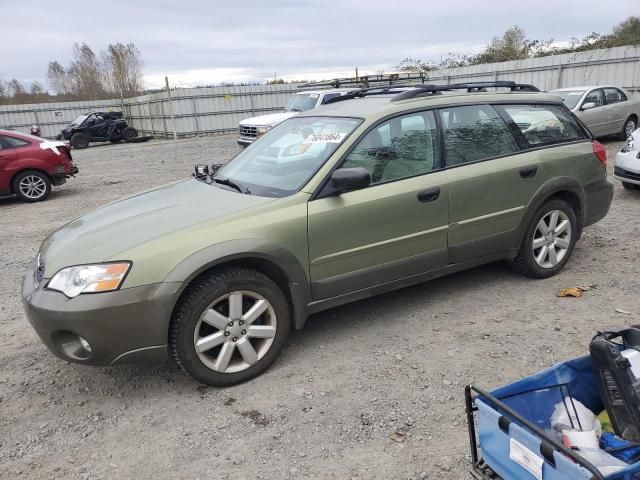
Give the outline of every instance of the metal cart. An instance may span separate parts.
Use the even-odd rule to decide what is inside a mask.
[[[479,480],[501,479],[508,480],[640,480],[640,462],[629,465],[623,469],[607,475],[602,474],[596,467],[560,443],[551,429],[550,419],[555,405],[562,401],[568,413],[573,409],[571,398],[578,400],[593,412],[603,411],[603,406],[591,365],[590,357],[586,356],[568,361],[490,392],[470,384],[466,387],[465,394],[473,477]]]

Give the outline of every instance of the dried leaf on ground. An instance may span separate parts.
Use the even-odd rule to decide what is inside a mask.
[[[559,291],[556,295],[558,297],[581,297],[583,289],[580,287],[567,287],[569,288],[564,288]]]
[[[391,440],[392,440],[398,443],[402,443],[405,441],[406,437],[407,436],[403,433],[398,431],[394,431],[390,436]]]

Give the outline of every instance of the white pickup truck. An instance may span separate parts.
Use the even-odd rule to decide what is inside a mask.
[[[243,120],[239,123],[239,135],[238,144],[244,148],[251,144],[258,138],[263,135],[269,130],[285,120],[294,116],[300,112],[313,109],[325,103],[331,99],[345,94],[354,91],[354,88],[342,88],[338,89],[308,90],[297,93],[290,98],[288,103],[283,112],[274,113],[250,118]]]

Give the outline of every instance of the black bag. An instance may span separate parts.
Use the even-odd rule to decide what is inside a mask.
[[[640,329],[635,326],[613,332],[599,332],[593,338],[590,344],[590,353],[595,376],[600,389],[602,398],[615,432],[619,436],[630,441],[640,441],[640,378],[636,378],[631,369],[631,362],[620,353],[624,350],[629,349],[640,351]]]

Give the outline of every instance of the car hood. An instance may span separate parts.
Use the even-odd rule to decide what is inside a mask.
[[[45,266],[44,278],[49,278],[60,269],[66,266],[115,260],[129,260],[125,258],[118,258],[118,254],[147,241],[207,221],[232,214],[242,210],[255,207],[275,200],[274,198],[246,195],[191,179],[167,185],[120,200],[81,216],[49,235],[42,245],[40,253]]]
[[[280,112],[278,113],[259,116],[246,119],[241,121],[239,125],[264,126],[274,126],[298,114],[300,112]]]

